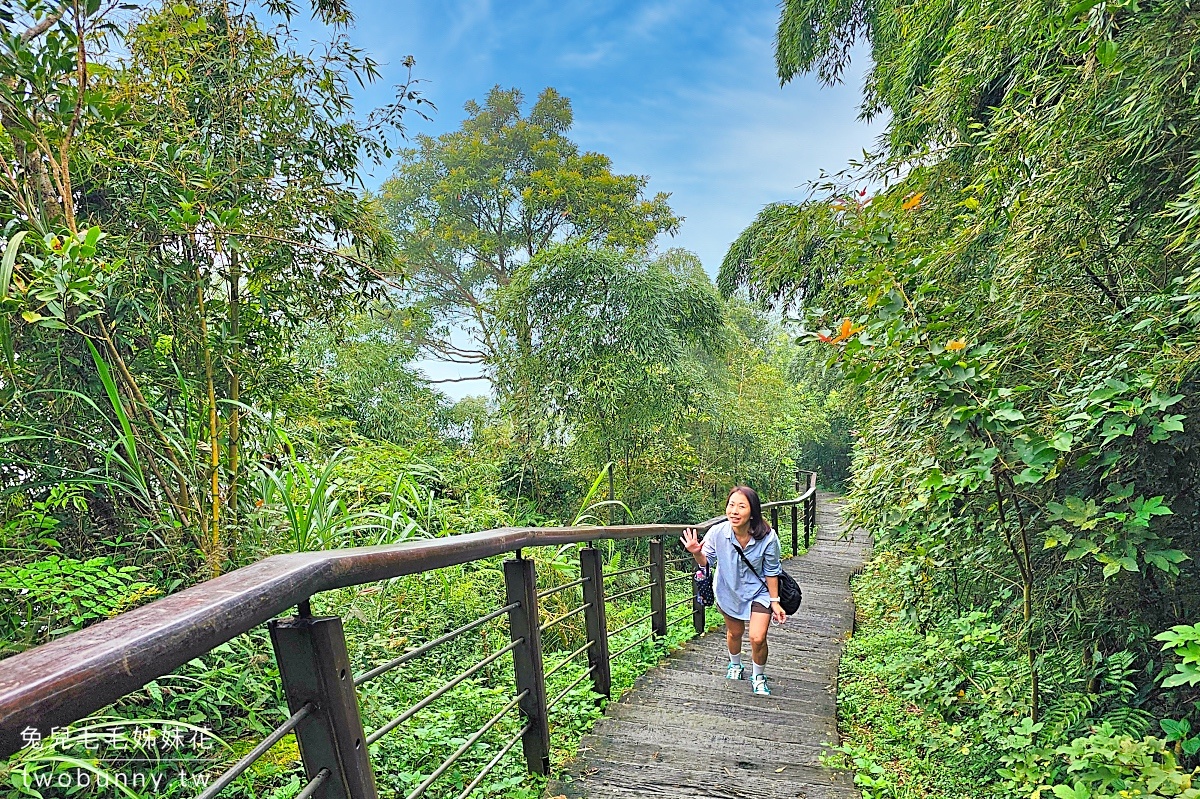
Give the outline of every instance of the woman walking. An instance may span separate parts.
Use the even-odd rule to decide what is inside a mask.
[[[755,695],[770,696],[765,670],[768,653],[767,634],[772,617],[781,625],[788,618],[779,601],[778,575],[782,572],[780,543],[777,535],[763,519],[760,499],[754,490],[743,485],[732,489],[727,500],[726,520],[711,528],[701,542],[693,528],[686,529],[680,540],[700,567],[716,567],[713,585],[717,605],[725,619],[729,662],[726,678],[737,680],[744,679],[744,668],[741,658],[743,636],[748,625],[752,659],[751,689]]]

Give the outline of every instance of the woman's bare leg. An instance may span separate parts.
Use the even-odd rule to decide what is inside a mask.
[[[745,632],[746,622],[731,617],[722,612],[726,623],[727,648],[730,655],[740,655],[742,648],[742,640]]]
[[[750,630],[749,634],[752,658],[753,663],[759,666],[765,666],[768,658],[767,634],[771,618],[769,613],[752,613],[750,618],[749,625]],[[740,649],[740,636],[739,638],[739,651]]]

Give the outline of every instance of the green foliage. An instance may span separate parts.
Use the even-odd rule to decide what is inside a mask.
[[[143,570],[134,565],[117,565],[111,557],[97,557],[82,561],[51,554],[18,566],[0,565],[0,599],[9,609],[0,619],[5,627],[3,641],[22,643],[21,648],[80,628],[91,622],[110,617],[159,595],[160,591],[151,583],[138,579]]]
[[[644,197],[647,177],[615,174],[607,156],[581,152],[569,138],[571,104],[549,89],[526,111],[520,92],[494,90],[454,134],[419,139],[380,198],[358,192],[362,162],[388,156],[387,132],[424,101],[407,85],[393,105],[363,120],[352,109],[348,84],[377,78],[376,62],[339,38],[308,53],[289,34],[294,4],[274,1],[253,12],[211,0],[123,8],[27,1],[6,12],[0,68],[0,443],[0,548],[0,623],[7,655],[220,573],[280,553],[383,544],[518,525],[615,520],[694,522],[717,513],[729,484],[751,481],[770,499],[792,494],[795,470],[819,445],[830,464],[845,461],[849,395],[809,379],[821,366],[793,344],[779,322],[738,301],[722,301],[693,254],[652,249],[657,236],[679,226],[663,195]],[[198,790],[178,773],[210,778],[288,716],[265,630],[256,629],[196,658],[55,737],[52,748],[28,748],[0,769],[4,796],[54,795],[63,776],[141,770],[167,779],[154,795],[188,797]],[[313,597],[317,610],[343,618],[357,674],[495,609],[505,596],[500,562],[493,559]],[[502,657],[374,746],[383,792],[410,791],[510,699],[513,669]],[[498,620],[361,687],[364,716],[374,729],[474,662],[497,653],[510,638]],[[447,323],[464,321],[480,349],[441,354],[481,359],[499,394],[450,404],[412,365],[419,351],[446,345]],[[552,675],[554,761],[567,757],[602,709],[587,680],[579,655]],[[288,736],[227,791],[231,796],[290,798],[301,789],[297,742]],[[691,632],[687,614],[678,611],[669,637],[635,643],[613,666],[617,694]],[[453,796],[521,725],[511,712],[447,773],[436,789]],[[533,797],[541,791],[514,751],[480,787],[482,794]],[[578,576],[577,546],[528,552],[551,587]],[[586,630],[576,615],[544,636],[548,664],[577,649]],[[646,541],[605,543],[609,573],[646,558]],[[182,728],[207,744],[171,759],[153,746]],[[645,592],[611,604],[613,630],[645,614]],[[546,600],[547,619],[582,602],[577,587]],[[314,11],[332,25],[350,19],[343,3],[317,0]],[[647,635],[645,619],[612,639],[614,652]],[[636,588],[644,573],[612,578],[614,591]],[[690,582],[672,584],[670,601],[687,600]],[[506,218],[501,229],[480,220],[486,207]],[[123,754],[94,750],[100,734]]]
[[[859,41],[869,47],[870,67],[861,106],[865,117],[887,113],[887,134],[876,151],[819,184],[802,204],[768,206],[730,249],[717,282],[725,294],[739,292],[801,316],[804,341],[826,359],[860,401],[850,500],[854,516],[904,558],[895,568],[907,618],[928,640],[914,696],[930,704],[951,699],[957,661],[999,663],[948,638],[946,625],[979,616],[1021,660],[979,687],[1007,686],[996,704],[956,710],[980,723],[996,713],[1026,712],[1052,752],[1107,721],[1113,741],[1141,738],[1157,719],[1195,719],[1185,643],[1173,672],[1156,661],[1155,632],[1188,626],[1200,611],[1196,574],[1196,435],[1188,421],[1196,410],[1196,156],[1184,142],[1200,101],[1186,77],[1200,48],[1197,11],[1185,3],[969,4],[796,0],[782,6],[776,61],[783,81],[809,71],[836,81]],[[1084,778],[1057,786],[1091,793],[1102,789]]]
[[[1174,744],[1177,749],[1177,754],[1189,756],[1195,756],[1200,750],[1200,735],[1194,736],[1190,735],[1191,731],[1191,722],[1187,719],[1175,720],[1163,719],[1159,723],[1164,735],[1164,741],[1168,744]]]
[[[472,100],[465,105],[468,116],[460,130],[434,137],[417,136],[417,147],[403,150],[396,174],[382,188],[382,201],[411,271],[409,278],[415,300],[432,314],[436,324],[422,342],[441,358],[493,367],[504,325],[498,319],[495,292],[541,251],[561,241],[583,246],[638,250],[649,245],[660,232],[676,230],[680,220],[671,213],[665,193],[644,200],[645,177],[614,174],[608,157],[598,153],[583,153],[566,135],[574,120],[569,100],[550,87],[544,90],[526,114],[524,95],[517,89],[505,90],[493,87],[482,105]],[[514,337],[523,353],[542,318],[527,316],[503,334]],[[468,333],[473,345],[463,348],[449,341],[450,325]]]
[[[6,422],[37,435],[13,441],[11,457],[36,482],[95,472],[99,447],[92,445],[109,407],[121,421],[119,464],[142,487],[141,496],[106,498],[137,516],[158,505],[147,534],[190,536],[210,575],[222,570],[247,502],[243,492],[251,466],[271,440],[244,411],[266,405],[299,377],[289,361],[300,328],[311,319],[337,318],[382,292],[393,249],[372,202],[353,190],[362,157],[379,159],[388,151],[382,133],[420,98],[414,93],[371,121],[354,120],[347,81],[377,78],[376,62],[340,40],[318,56],[304,55],[254,17],[217,1],[138,8],[135,14],[93,4],[65,8],[35,0],[12,10],[0,96],[0,118],[8,144],[0,187],[5,207],[0,339],[6,365],[3,395]],[[37,402],[46,389],[62,392],[52,404]],[[92,526],[104,528],[109,520],[92,516]],[[295,9],[285,3],[277,9],[287,18]]]
[[[1127,651],[1110,654],[1098,679],[1077,692],[1057,691],[1049,698],[1042,722],[1019,716],[1030,673],[1019,653],[1020,639],[981,611],[931,621],[929,631],[921,635],[904,616],[905,591],[895,578],[904,561],[894,551],[880,551],[853,585],[861,620],[843,658],[839,680],[839,712],[844,742],[829,762],[856,770],[855,782],[873,797],[947,796],[1064,797],[1195,796],[1200,772],[1193,759],[1200,744],[1188,720],[1161,719],[1162,739],[1150,735],[1150,715],[1133,706],[1139,701],[1133,655]]]
[[[694,350],[715,348],[723,328],[719,300],[694,256],[674,252],[653,261],[609,250],[594,250],[575,245],[544,250],[519,272],[502,293],[501,324],[507,329],[520,330],[525,319],[553,319],[555,323],[532,328],[528,342],[502,335],[503,361],[498,373],[500,384],[521,413],[549,417],[549,435],[575,438],[594,461],[621,463],[626,480],[634,479],[634,464],[646,469],[660,451],[678,448],[671,436],[681,437],[683,417],[704,389],[702,374],[688,355]],[[531,397],[525,386],[538,386]]]
[[[1108,722],[1100,723],[1091,733],[1052,750],[1037,746],[1034,742],[1041,725],[1024,721],[1003,744],[1005,768],[999,770],[1007,789],[1021,795],[1049,794],[1060,799],[1098,799],[1102,797],[1179,797],[1186,799],[1200,798],[1200,787],[1193,787],[1193,782],[1200,778],[1200,769],[1189,771],[1181,767],[1174,753],[1163,740],[1147,736],[1141,740],[1117,733]]]
[[[995,670],[981,682],[982,690],[971,685],[962,669],[979,665],[961,651],[958,635],[936,640],[927,649],[924,637],[908,624],[899,622],[901,596],[893,587],[892,570],[897,564],[893,557],[877,557],[854,582],[859,617],[855,634],[847,643],[839,669],[838,706],[843,743],[826,763],[855,769],[855,783],[875,799],[897,799],[933,795],[956,799],[980,796],[979,781],[993,761],[979,728],[943,714],[953,714],[964,700],[986,706],[1011,692],[1004,663],[989,664]],[[926,671],[932,664],[944,665],[948,654],[951,668],[941,672]]]
[[[1162,649],[1172,651],[1181,661],[1175,665],[1175,673],[1168,675],[1163,682],[1163,687],[1172,687],[1182,685],[1194,686],[1200,682],[1200,627],[1193,625],[1177,625],[1170,630],[1156,635],[1153,639],[1164,642]]]
[[[418,314],[379,303],[367,312],[335,325],[311,323],[302,341],[297,360],[310,379],[298,386],[283,402],[291,415],[313,419],[303,433],[319,449],[350,445],[361,439],[389,442],[425,454],[441,449],[452,425],[449,403],[410,364],[417,352],[415,340],[426,326]],[[343,421],[352,419],[354,427],[347,429]]]

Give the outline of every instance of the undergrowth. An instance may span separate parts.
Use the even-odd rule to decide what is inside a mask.
[[[852,585],[859,616],[856,632],[847,642],[839,672],[838,703],[842,744],[823,760],[829,765],[852,769],[864,799],[973,799],[980,797],[1082,799],[1141,797],[1200,797],[1199,741],[1191,736],[1189,719],[1157,718],[1130,652],[1108,654],[1098,678],[1080,687],[1052,649],[1042,656],[1057,680],[1047,688],[1047,706],[1036,722],[1030,719],[1028,701],[1029,666],[1017,648],[1016,635],[1004,625],[1003,607],[931,615],[919,631],[896,576],[905,563],[895,551],[879,551]]]
[[[27,748],[0,768],[0,797],[151,796],[188,798],[248,752],[289,715],[266,628],[258,628],[219,646],[128,696],[99,715],[78,722],[37,747]],[[361,674],[407,650],[502,606],[505,587],[499,558],[314,596],[314,615],[341,616],[355,674]],[[371,745],[371,759],[380,795],[407,796],[511,699],[516,690],[511,656],[505,654]],[[454,677],[509,643],[508,627],[503,616],[357,687],[364,727],[368,735]],[[567,690],[586,671],[586,657],[577,655],[547,679],[547,699],[562,696],[549,715],[552,772],[557,774],[601,715],[606,702],[586,678]],[[237,799],[293,799],[305,785],[296,738],[288,734],[220,795]],[[612,701],[618,699],[640,675],[693,634],[688,603],[669,612],[671,623],[667,637],[644,641],[612,661]],[[511,710],[428,789],[427,797],[455,797],[521,728],[521,716]],[[545,779],[528,774],[518,742],[471,795],[529,799],[542,795]],[[544,669],[551,669],[587,640],[583,617],[581,613],[543,632]],[[574,551],[526,551],[537,561],[541,588],[571,581],[579,568]],[[648,591],[608,604],[608,629],[615,630],[647,613]],[[541,609],[543,622],[561,615],[583,602],[578,586],[544,599]],[[646,555],[631,541],[626,552],[613,548],[605,569],[616,572],[630,561],[643,563]],[[609,639],[614,654],[650,631],[648,620]],[[646,583],[645,571],[606,580],[608,593]],[[690,596],[690,580],[668,584],[668,605]]]

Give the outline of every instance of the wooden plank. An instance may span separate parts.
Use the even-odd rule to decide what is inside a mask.
[[[651,705],[635,704],[612,707],[613,719],[639,722],[659,729],[660,733],[654,740],[675,740],[684,735],[702,731],[720,732],[745,738],[759,738],[775,741],[779,744],[800,744],[819,745],[838,738],[838,726],[831,715],[805,714],[804,723],[794,723],[790,717],[765,711],[759,714],[734,716],[732,707],[719,714],[703,712],[694,713],[673,709],[656,708]],[[605,729],[596,724],[596,730]]]
[[[711,799],[858,799],[860,793],[829,770],[789,767],[796,772],[794,780],[788,774],[789,764],[779,761],[775,768],[784,768],[783,772],[728,768],[710,769],[708,763],[697,762],[687,769],[673,768],[664,764],[640,766],[590,756],[588,772],[572,783],[557,781],[549,788],[561,791],[561,795],[587,798],[650,796],[673,797],[707,797]]]
[[[769,698],[751,695],[749,682],[725,679],[727,659],[723,628],[686,644],[661,666],[642,676],[621,700],[611,704],[593,732],[581,742],[576,759],[565,767],[563,778],[549,782],[546,796],[574,799],[629,799],[636,797],[706,797],[720,799],[860,799],[849,774],[820,766],[820,755],[839,741],[836,720],[836,672],[844,642],[854,627],[854,607],[847,582],[870,554],[870,539],[860,531],[847,531],[830,509],[830,496],[821,494],[816,539],[806,555],[787,562],[785,568],[800,582],[806,597],[800,611],[783,626],[772,626],[767,671],[773,692]],[[749,675],[749,644],[743,650]]]
[[[678,673],[673,670],[669,673],[654,674],[653,681],[641,684],[629,703],[644,704],[650,700],[661,703],[664,707],[686,710],[689,702],[705,702],[711,705],[729,708],[732,713],[744,707],[756,715],[795,708],[793,712],[832,713],[836,708],[830,681],[796,680],[781,676],[777,671],[769,673],[772,697],[758,697],[751,694],[750,680],[730,681],[722,675]]]
[[[778,743],[763,737],[744,736],[723,731],[709,732],[699,730],[664,741],[647,742],[652,727],[642,722],[632,721],[606,720],[604,732],[586,736],[579,744],[579,753],[598,751],[612,755],[619,753],[618,759],[642,762],[658,761],[694,764],[700,754],[713,759],[716,765],[735,765],[748,759],[755,761],[773,760]],[[790,744],[786,748],[788,762],[815,767],[819,765],[819,757],[830,749],[822,744]],[[778,762],[771,768],[779,768]]]

